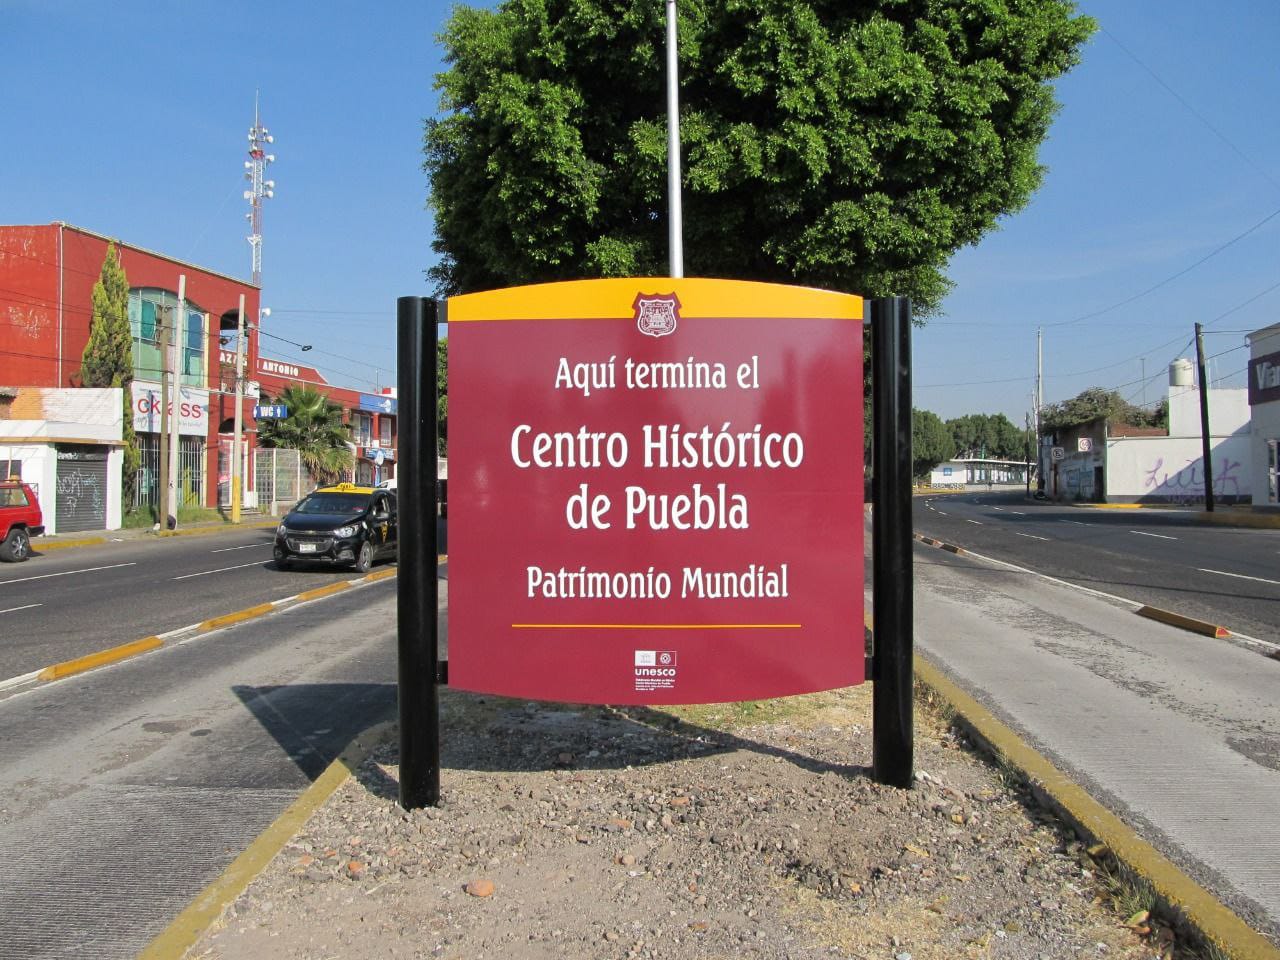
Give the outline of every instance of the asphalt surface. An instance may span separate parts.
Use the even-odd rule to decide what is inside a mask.
[[[393,714],[396,701],[395,578],[314,601],[75,677],[29,688],[0,701],[0,861],[7,865],[0,889],[0,955],[33,958],[74,956],[132,958],[309,785],[357,734]],[[173,576],[200,565],[178,563],[194,543],[171,554]]]
[[[1248,529],[1201,525],[1188,510],[1101,510],[1029,501],[1021,492],[924,497],[915,499],[913,525],[915,532],[1081,585],[1227,627],[1234,632],[1280,645],[1280,529]]]
[[[151,635],[157,635],[221,615],[357,576],[349,567],[314,566],[280,571],[270,562],[274,528],[228,529],[201,535],[160,538],[149,536],[111,541],[101,545],[41,551],[39,538],[32,542],[36,555],[22,564],[0,564],[0,675],[0,681]],[[395,561],[382,559],[372,569],[384,569]]]
[[[1251,650],[1135,616],[1131,605],[1114,602],[1045,578],[918,544],[914,554],[915,639],[918,649],[1122,819],[1254,927],[1276,938],[1280,931],[1280,823],[1275,816],[1280,788],[1280,664]]]

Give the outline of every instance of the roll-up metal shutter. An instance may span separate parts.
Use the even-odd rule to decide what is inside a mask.
[[[57,451],[56,504],[56,529],[58,533],[106,529],[107,482],[107,453],[105,449],[65,446],[60,446]]]

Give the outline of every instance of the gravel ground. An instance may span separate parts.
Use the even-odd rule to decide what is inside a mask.
[[[893,960],[1192,957],[1196,954],[1146,919],[1138,899],[1118,899],[1091,857],[1058,821],[1032,804],[1018,784],[972,752],[962,737],[928,709],[917,707],[916,789],[901,792],[870,780],[870,685],[787,700],[673,709],[569,707],[447,692],[443,698],[443,805],[407,814],[397,806],[395,742],[383,746],[322,807],[187,956],[201,960],[431,958],[659,958],[663,960],[859,958]]]

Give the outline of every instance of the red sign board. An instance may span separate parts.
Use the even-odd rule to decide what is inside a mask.
[[[449,300],[449,683],[462,689],[547,700],[642,704],[713,702],[787,695],[860,683],[863,678],[862,300],[856,296],[769,284],[693,279],[649,278],[558,283],[462,296]]]

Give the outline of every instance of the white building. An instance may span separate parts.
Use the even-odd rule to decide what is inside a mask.
[[[34,487],[40,503],[47,534],[87,530],[119,529],[122,523],[121,513],[123,450],[123,394],[119,388],[86,388],[76,389],[21,387],[0,389],[0,467],[7,477],[17,477]]]
[[[1278,447],[1280,443],[1280,325],[1274,325],[1248,334],[1250,356],[1247,391],[1251,414],[1249,457],[1246,461],[1250,474],[1253,493],[1252,503],[1256,510],[1280,510],[1280,490],[1277,485]]]

